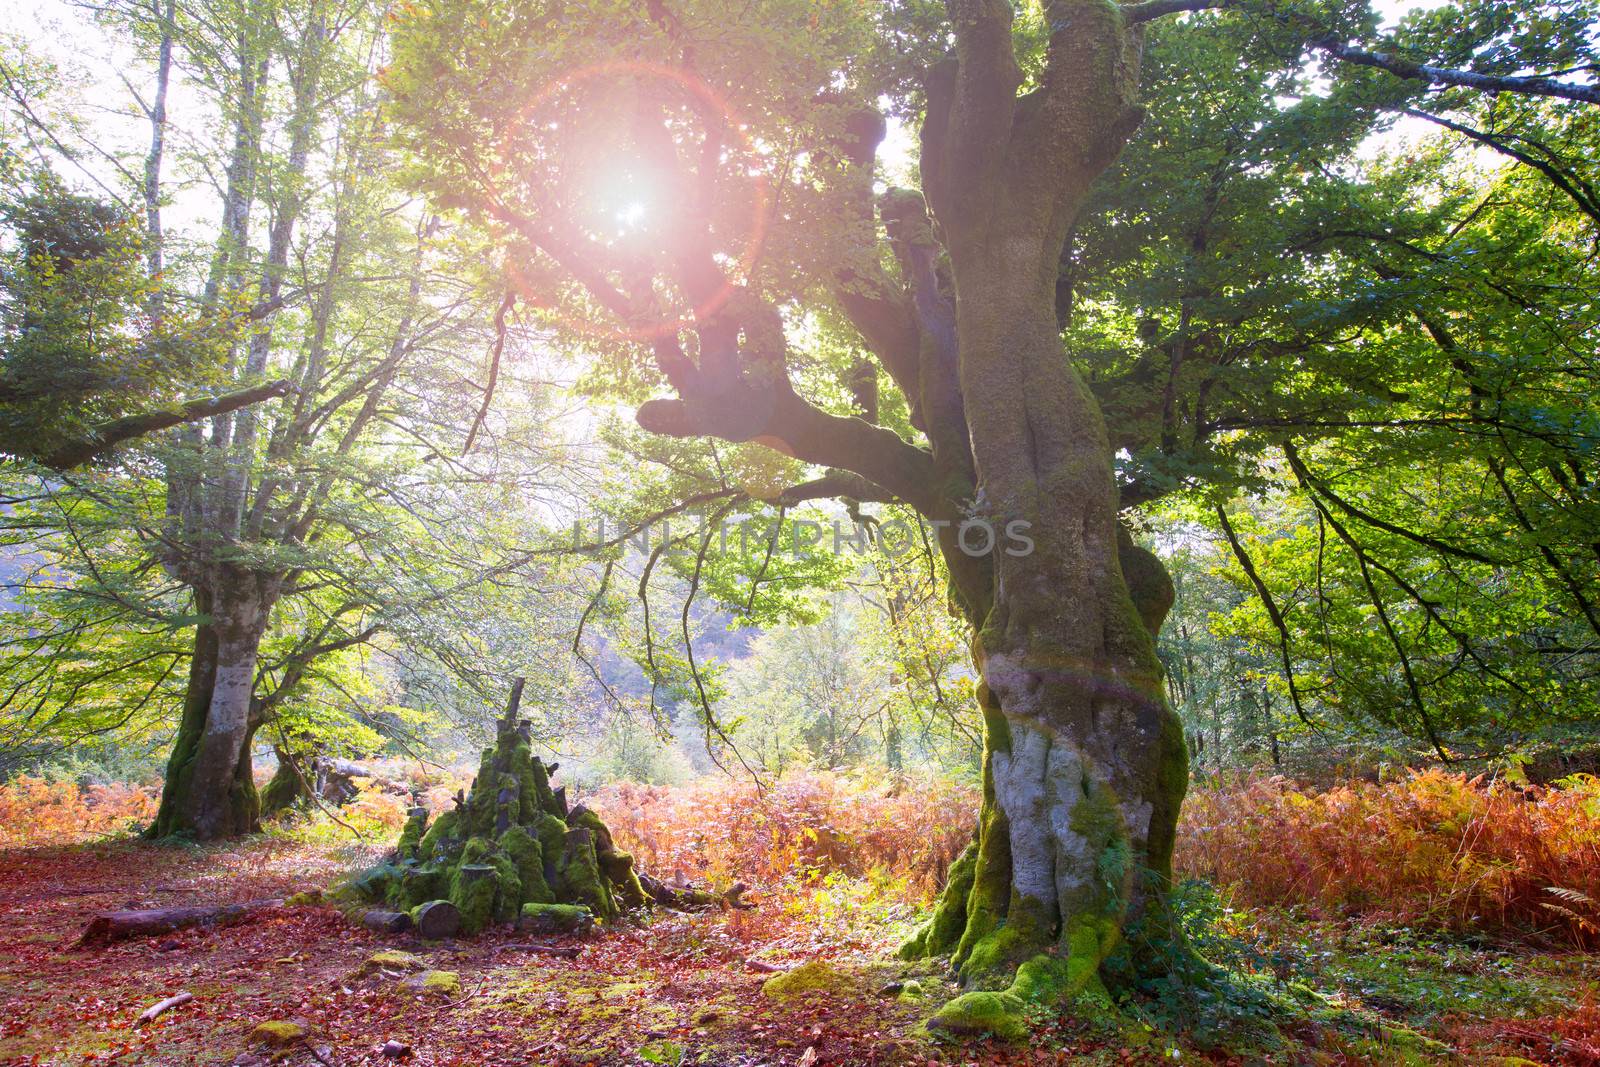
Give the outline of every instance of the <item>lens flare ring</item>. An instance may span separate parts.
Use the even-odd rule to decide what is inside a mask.
[[[745,168],[753,190],[749,235],[732,271],[724,271],[726,277],[716,293],[682,313],[650,321],[604,326],[571,316],[557,315],[558,321],[582,335],[606,341],[649,342],[671,336],[718,313],[728,303],[739,285],[738,277],[749,279],[759,258],[769,222],[771,199],[766,178],[755,168]],[[729,102],[696,74],[663,64],[637,60],[613,60],[581,67],[547,83],[523,108],[511,125],[501,147],[518,131],[524,129],[538,110],[560,95],[597,79],[626,77],[659,79],[677,85],[718,115],[726,129],[736,136],[739,153],[749,158],[758,155],[748,131]],[[538,298],[537,288],[517,264],[509,261],[506,270],[520,297],[532,305],[551,309],[551,302]],[[504,175],[509,151],[498,151],[489,176],[492,183]],[[500,191],[491,189],[498,199]]]

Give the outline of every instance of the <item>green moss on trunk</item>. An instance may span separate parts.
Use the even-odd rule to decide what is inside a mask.
[[[283,811],[309,796],[305,784],[288,754],[280,747],[275,747],[278,764],[273,776],[260,792],[259,800],[261,816],[271,816]]]
[[[966,924],[966,911],[977,863],[978,845],[973,841],[949,867],[945,888],[941,893],[933,914],[899,950],[900,958],[909,960],[950,954],[958,945]]]

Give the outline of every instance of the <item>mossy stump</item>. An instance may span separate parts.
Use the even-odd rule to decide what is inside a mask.
[[[484,751],[480,769],[468,795],[457,794],[455,807],[431,821],[425,808],[413,808],[392,857],[350,879],[337,891],[346,901],[378,904],[417,917],[433,902],[447,899],[460,914],[459,933],[472,936],[493,923],[512,924],[527,915],[527,905],[570,905],[602,923],[614,922],[622,912],[647,903],[630,855],[617,849],[602,819],[580,806],[569,811],[563,790],[550,787],[554,765],[547,767],[531,751],[527,727],[515,721],[520,684],[505,718],[501,721],[495,745]],[[582,923],[568,923],[565,928],[582,929]]]

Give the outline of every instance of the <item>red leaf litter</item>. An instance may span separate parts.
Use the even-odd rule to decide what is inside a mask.
[[[896,976],[883,946],[798,917],[770,902],[763,913],[661,915],[584,940],[577,959],[527,952],[528,937],[508,930],[451,942],[422,943],[413,936],[374,934],[326,906],[276,907],[243,924],[219,929],[192,929],[92,950],[73,947],[92,914],[104,910],[253,900],[320,888],[371,859],[371,853],[255,839],[226,848],[181,848],[129,842],[0,852],[0,1063],[24,1065],[109,1064],[464,1065],[697,1064],[736,1067],[958,1063],[1037,1064],[1075,1062],[1082,1051],[1058,1033],[1046,1048],[935,1044],[919,1027],[934,1004],[903,1003],[878,988]],[[430,968],[457,972],[462,989],[450,998],[421,997],[401,989],[397,972],[356,973],[370,956],[388,948],[417,953]],[[826,958],[846,977],[835,987],[779,1003],[760,993],[766,975],[745,965],[754,956],[783,967]],[[307,1036],[276,1049],[251,1040],[256,1025],[271,1021],[295,1022]],[[194,997],[143,1024],[140,1013],[180,991]],[[954,992],[929,976],[933,998]],[[1141,1051],[1132,1062],[1158,1062]]]

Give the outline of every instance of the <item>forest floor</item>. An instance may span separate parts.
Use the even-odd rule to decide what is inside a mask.
[[[90,916],[100,910],[249,900],[323,886],[371,857],[360,849],[264,836],[226,848],[165,847],[124,842],[0,851],[0,1064],[383,1064],[386,1040],[410,1047],[400,1062],[418,1065],[706,1064],[711,1065],[1035,1064],[1516,1062],[1600,1065],[1600,1018],[1594,995],[1600,964],[1591,956],[1427,942],[1402,931],[1294,923],[1279,915],[1232,932],[1214,948],[1290,985],[1308,984],[1333,999],[1347,1024],[1286,1026],[1298,1044],[1251,1057],[1204,1050],[1141,1025],[1108,1032],[1065,1021],[1041,1029],[1032,1046],[936,1043],[920,1025],[952,987],[924,968],[924,1000],[886,995],[882,987],[907,975],[886,951],[911,916],[865,905],[858,888],[836,884],[799,908],[772,901],[759,911],[667,916],[584,940],[575,959],[529,953],[527,936],[508,933],[424,945],[409,935],[375,935],[325,906],[282,907],[230,928],[185,931],[93,950],[73,947]],[[365,960],[386,948],[413,951],[432,968],[457,972],[459,993],[422,998],[402,991],[393,974],[358,975]],[[824,988],[783,1001],[766,997],[750,959],[785,968],[820,959],[838,970]],[[310,1037],[274,1053],[251,1043],[255,1026],[275,1019],[302,1024]],[[141,1027],[136,1019],[145,1008],[182,990],[195,998]],[[1379,1024],[1403,1025],[1442,1044],[1386,1044]]]

